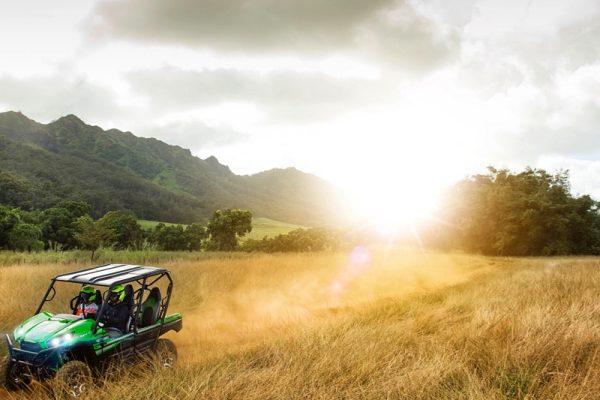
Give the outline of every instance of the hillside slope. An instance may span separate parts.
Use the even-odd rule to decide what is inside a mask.
[[[40,124],[17,112],[0,113],[0,202],[27,208],[46,208],[61,199],[82,199],[92,204],[93,213],[97,216],[114,209],[128,209],[134,211],[140,218],[185,223],[204,221],[215,209],[233,207],[251,209],[255,215],[303,225],[325,225],[336,221],[339,195],[330,184],[315,176],[293,169],[273,170],[251,176],[238,176],[212,156],[204,160],[194,156],[187,149],[170,145],[153,138],[142,138],[114,129],[105,131],[99,127],[87,125],[74,115],[68,115],[48,124]]]

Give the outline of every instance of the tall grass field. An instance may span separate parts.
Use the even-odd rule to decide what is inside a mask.
[[[598,399],[600,394],[600,258],[490,258],[457,254],[424,253],[406,249],[356,248],[352,252],[272,255],[244,254],[226,257],[212,253],[196,259],[163,259],[162,264],[171,270],[176,283],[169,311],[184,314],[184,330],[167,335],[179,346],[179,366],[163,374],[126,370],[118,378],[102,379],[87,398],[114,399],[446,399]],[[0,266],[0,331],[7,332],[34,311],[52,275],[88,266],[56,262]],[[49,397],[44,385],[34,383],[29,392],[0,392],[0,398],[41,399]]]

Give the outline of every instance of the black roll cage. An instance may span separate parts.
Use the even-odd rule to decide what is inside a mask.
[[[157,319],[160,323],[162,329],[171,298],[173,286],[173,281],[168,271],[164,270],[154,271],[135,278],[116,281],[108,285],[91,282],[88,283],[97,286],[108,288],[104,295],[104,300],[91,330],[95,333],[105,310],[109,294],[112,288],[118,285],[136,283],[141,286],[131,294],[133,295],[137,294],[133,299],[134,301],[130,316],[132,319],[134,336],[138,334],[139,312],[142,305],[143,293],[165,276],[168,279],[169,283],[167,288],[166,301],[161,301],[161,305]],[[57,277],[53,277],[51,282],[34,315],[36,315],[40,313],[45,303],[52,300],[56,292],[55,285],[57,281]],[[75,283],[83,285],[89,284],[70,280],[60,280],[60,282]],[[158,340],[161,330],[159,328],[156,339]],[[94,269],[95,268],[79,271],[82,272]],[[130,272],[130,269],[122,273]],[[155,278],[149,282],[149,278]],[[118,274],[111,277],[118,277]]]

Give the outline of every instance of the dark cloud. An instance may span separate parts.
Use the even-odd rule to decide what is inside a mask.
[[[383,102],[394,90],[394,86],[379,80],[355,79],[338,79],[324,74],[281,71],[266,73],[235,70],[223,70],[187,71],[172,67],[155,70],[136,71],[128,74],[128,81],[133,91],[147,99],[153,108],[164,110],[182,110],[228,102],[248,102],[257,106],[272,118],[298,123],[325,119],[344,113],[350,113],[353,109],[366,105],[372,106],[379,102]]]
[[[153,43],[162,43],[254,54],[278,52],[312,54],[351,53],[394,59],[397,67],[431,67],[446,59],[449,54],[457,50],[457,37],[441,32],[433,21],[415,11],[411,4],[402,0],[222,0],[173,0],[169,1],[145,0],[106,0],[99,3],[85,25],[85,29],[92,37],[101,38],[134,40]]]
[[[236,49],[261,48],[308,49],[339,46],[352,40],[354,29],[379,10],[392,5],[393,0],[300,0],[201,0],[172,0],[167,2],[154,0],[135,0],[127,2],[116,0],[109,0],[99,3],[92,21],[93,32],[113,36],[172,43]]]

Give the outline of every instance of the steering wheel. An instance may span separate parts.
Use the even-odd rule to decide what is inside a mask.
[[[80,297],[78,294],[77,296],[71,299],[70,302],[70,308],[72,312],[75,312],[76,310],[77,303]]]
[[[103,328],[108,335],[108,336],[112,338],[116,337],[124,335],[123,334],[123,333],[120,329],[113,327],[103,327]]]

